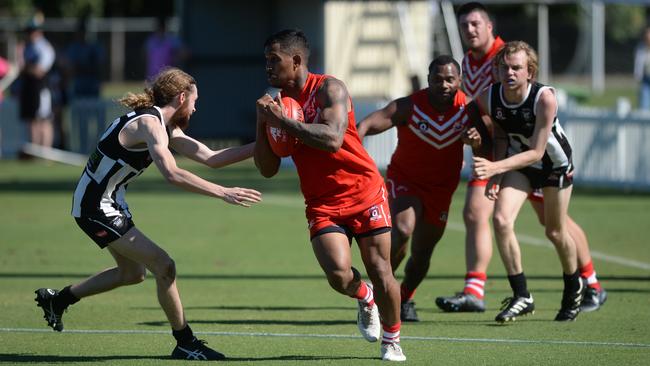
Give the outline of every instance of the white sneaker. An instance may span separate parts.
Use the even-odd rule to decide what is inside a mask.
[[[381,345],[381,352],[382,360],[387,361],[396,361],[400,362],[402,361],[406,361],[406,357],[403,352],[399,343],[385,343]]]
[[[358,301],[358,314],[357,325],[363,337],[370,342],[375,342],[381,337],[381,326],[378,308],[376,304],[368,306],[361,301]]]

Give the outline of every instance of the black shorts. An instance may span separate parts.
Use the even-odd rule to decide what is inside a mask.
[[[390,227],[383,227],[371,230],[367,232],[355,234],[350,228],[344,225],[333,225],[324,228],[320,230],[310,237],[310,240],[320,235],[335,232],[343,234],[347,236],[351,245],[353,237],[359,242],[360,239],[366,237],[378,235],[382,234],[386,232],[390,232],[392,228]]]
[[[124,215],[109,217],[99,215],[94,217],[74,217],[78,225],[100,248],[104,248],[112,242],[122,237],[128,231],[135,226],[131,218]]]
[[[562,189],[571,186],[573,181],[573,165],[570,166],[558,168],[550,170],[544,170],[528,167],[517,170],[527,177],[533,189],[540,189],[546,187],[556,187]]]

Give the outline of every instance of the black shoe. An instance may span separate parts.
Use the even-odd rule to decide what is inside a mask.
[[[37,302],[37,306],[42,308],[44,314],[44,318],[47,322],[49,326],[53,328],[53,330],[61,332],[64,328],[62,320],[62,316],[67,307],[62,308],[55,305],[54,300],[58,294],[58,291],[47,288],[41,288],[35,291],[36,295],[35,301]]]
[[[189,344],[178,344],[171,353],[171,359],[196,360],[222,360],[227,359],[225,355],[206,346],[207,342],[196,338]]]
[[[596,288],[588,287],[584,298],[581,304],[580,309],[581,312],[590,312],[598,310],[604,304],[607,299],[607,293],[603,288],[599,292]]]
[[[458,293],[454,296],[446,297],[438,297],[435,301],[437,306],[445,312],[485,312],[485,307],[484,300],[478,298],[472,294]]]
[[[535,307],[534,302],[532,295],[530,294],[528,298],[524,297],[511,297],[505,298],[502,302],[501,312],[495,317],[495,321],[502,323],[510,321],[515,321],[517,317],[529,314],[534,314]]]
[[[415,304],[414,300],[409,300],[401,303],[400,312],[400,317],[401,321],[406,322],[420,322],[416,311]]]
[[[556,321],[573,321],[577,317],[581,310],[581,304],[585,295],[586,291],[586,281],[580,277],[579,279],[580,285],[577,291],[570,291],[564,290],[561,304],[561,308],[555,318]]]

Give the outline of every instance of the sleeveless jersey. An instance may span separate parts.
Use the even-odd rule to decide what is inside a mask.
[[[423,89],[409,96],[413,104],[411,115],[406,123],[397,127],[398,137],[398,144],[388,167],[389,175],[392,170],[412,182],[425,188],[435,186],[456,187],[460,178],[460,173],[463,157],[463,143],[460,138],[464,128],[470,123],[465,108],[466,96],[461,90],[457,92],[453,102],[453,106],[445,112],[439,112],[430,105],[427,89]]]
[[[145,115],[156,117],[164,127],[164,123],[160,110],[156,107],[134,110],[133,111],[116,119],[107,129],[101,137],[95,150],[91,155],[77,185],[73,198],[72,215],[76,217],[90,217],[98,215],[109,217],[120,215],[121,212],[131,218],[125,198],[127,185],[143,172],[150,165],[152,161],[147,147],[127,149],[121,145],[118,138],[119,134],[128,124]]]
[[[462,87],[466,94],[473,99],[474,98],[491,83],[496,82],[496,76],[492,64],[492,60],[494,57],[503,46],[504,42],[500,37],[496,37],[492,46],[485,56],[478,60],[474,59],[474,58],[469,50],[465,56],[462,63]]]
[[[536,109],[539,98],[543,90],[555,90],[550,87],[536,82],[528,85],[528,95],[522,103],[515,105],[510,105],[505,102],[501,83],[496,83],[491,86],[488,96],[489,115],[508,135],[508,157],[530,149],[530,138],[532,137],[536,121]],[[547,170],[563,167],[568,167],[572,166],[571,149],[568,140],[560,124],[556,115],[553,119],[551,131],[542,160],[535,162],[531,167],[536,169]]]
[[[354,112],[352,108],[348,114],[347,126],[342,146],[336,153],[329,152],[301,144],[292,156],[298,172],[302,192],[307,206],[315,208],[334,209],[361,205],[374,198],[383,184],[383,180],[374,162],[365,150],[357,134]],[[316,94],[329,75],[321,75],[309,73],[305,86],[297,100],[303,109],[306,123],[319,123],[322,107],[316,99]]]

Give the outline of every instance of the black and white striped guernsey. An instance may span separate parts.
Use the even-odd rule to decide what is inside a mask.
[[[123,214],[131,218],[125,198],[127,185],[142,173],[153,162],[146,146],[142,148],[126,148],[121,145],[118,138],[120,132],[129,124],[141,117],[147,115],[156,117],[164,127],[164,121],[160,110],[155,106],[151,108],[138,109],[116,119],[107,129],[101,137],[95,150],[91,155],[77,185],[73,198],[72,217],[93,217],[100,216],[111,217]]]
[[[502,82],[491,84],[488,95],[489,113],[491,117],[508,135],[508,156],[530,150],[530,140],[534,131],[536,119],[536,110],[539,99],[543,91],[548,89],[555,93],[553,88],[536,82],[529,84],[527,98],[522,102],[515,105],[506,103],[503,94]],[[530,166],[530,167],[547,171],[553,169],[572,166],[572,151],[567,138],[558,120],[556,110],[546,148],[543,158]]]

